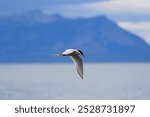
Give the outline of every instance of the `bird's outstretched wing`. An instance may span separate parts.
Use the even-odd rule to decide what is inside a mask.
[[[65,50],[62,54],[63,55],[69,55],[75,52],[75,50],[73,49],[69,49]]]
[[[83,63],[80,57],[77,55],[76,56],[72,55],[71,58],[75,64],[77,71],[81,78],[83,79]]]

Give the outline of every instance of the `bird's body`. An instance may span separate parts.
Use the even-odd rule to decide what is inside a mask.
[[[78,73],[83,80],[83,64],[82,60],[79,56],[79,55],[83,55],[84,56],[83,52],[81,50],[73,49],[67,49],[61,54],[58,55],[61,56],[70,56],[74,63],[76,67]]]

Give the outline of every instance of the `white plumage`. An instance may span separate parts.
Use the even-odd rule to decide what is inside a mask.
[[[61,56],[70,56],[74,63],[76,67],[78,73],[83,80],[83,64],[82,59],[78,56],[80,55],[84,56],[83,52],[81,50],[73,49],[67,49],[61,54],[58,55]]]

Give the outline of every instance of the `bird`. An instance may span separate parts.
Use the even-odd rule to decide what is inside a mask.
[[[83,62],[79,55],[81,55],[85,57],[85,56],[81,50],[75,49],[66,49],[65,51],[60,54],[57,54],[57,56],[70,56],[74,63],[78,73],[81,78],[82,80],[83,78]]]

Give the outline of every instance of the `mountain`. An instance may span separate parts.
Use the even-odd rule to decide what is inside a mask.
[[[67,48],[77,48],[83,50],[86,56],[84,60],[88,62],[150,62],[150,46],[144,40],[137,36],[119,27],[116,23],[105,16],[104,15],[95,17],[87,18],[75,18],[77,19],[66,18],[58,14],[48,15],[44,14],[40,11],[33,11],[17,15],[7,16],[0,17],[0,62],[56,62],[60,62],[69,61],[64,57],[59,57],[51,56],[51,54],[59,53],[63,51]]]

